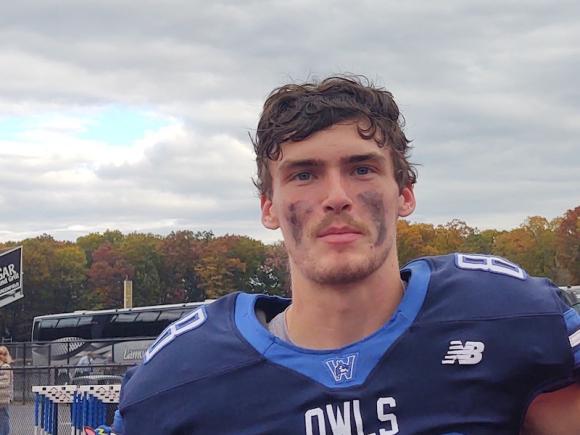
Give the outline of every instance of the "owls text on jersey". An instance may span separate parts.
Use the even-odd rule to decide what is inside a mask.
[[[559,301],[555,287],[546,280],[528,277],[522,269],[505,260],[493,257],[457,254],[416,260],[403,268],[401,274],[408,283],[403,299],[391,320],[378,331],[362,340],[340,349],[325,351],[301,349],[272,336],[256,317],[256,309],[264,310],[269,320],[288,305],[288,300],[260,295],[232,294],[197,310],[165,330],[148,351],[144,364],[128,373],[123,385],[120,407],[126,435],[137,433],[182,434],[348,434],[365,435],[410,434],[517,434],[528,404],[538,393],[573,383],[580,366],[580,320],[577,314]]]

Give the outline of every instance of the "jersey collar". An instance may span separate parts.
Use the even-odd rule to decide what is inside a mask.
[[[252,347],[270,362],[300,373],[329,388],[345,388],[363,384],[372,370],[396,340],[404,334],[414,321],[425,299],[431,272],[428,262],[423,259],[410,264],[401,272],[410,274],[407,288],[397,309],[390,321],[372,335],[345,347],[331,350],[314,350],[301,348],[281,340],[270,333],[257,318],[255,312],[256,300],[263,298],[275,299],[275,297],[241,293],[237,297],[235,307],[235,324],[242,335]]]

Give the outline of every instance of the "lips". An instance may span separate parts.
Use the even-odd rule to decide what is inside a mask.
[[[317,237],[321,240],[327,243],[334,244],[341,244],[350,243],[354,241],[359,239],[362,235],[361,231],[357,229],[352,227],[345,226],[337,227],[333,226],[325,229],[319,233]]]
[[[361,234],[361,231],[352,227],[345,226],[339,227],[332,226],[325,229],[318,234],[318,237],[324,237],[332,235],[353,234]]]

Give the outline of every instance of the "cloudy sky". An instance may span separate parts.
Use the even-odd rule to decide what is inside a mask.
[[[58,239],[74,239],[80,235],[109,228],[165,234],[176,229],[213,230],[216,234],[237,233],[271,241],[281,236],[260,228],[257,196],[250,181],[255,171],[248,134],[254,130],[263,100],[273,88],[282,84],[346,72],[363,74],[393,92],[406,119],[406,132],[414,141],[413,160],[419,164],[418,207],[412,221],[439,224],[457,218],[479,228],[513,228],[532,215],[555,217],[580,204],[580,4],[576,1],[527,0],[353,1],[122,1],[22,1],[3,4],[0,15],[0,241],[19,240],[47,232]]]

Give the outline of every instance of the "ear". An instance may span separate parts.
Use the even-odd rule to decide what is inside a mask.
[[[398,213],[399,217],[406,217],[410,215],[414,211],[416,206],[416,202],[412,183],[402,188],[399,197],[399,206]]]
[[[272,205],[272,201],[267,195],[263,194],[260,196],[261,210],[261,219],[263,226],[269,229],[274,230],[279,229],[279,220],[274,211]]]

